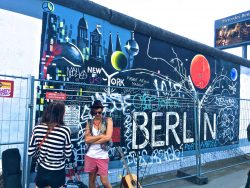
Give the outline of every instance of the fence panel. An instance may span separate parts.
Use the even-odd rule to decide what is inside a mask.
[[[24,155],[28,155],[24,151],[24,145],[27,140],[25,137],[26,127],[28,121],[26,117],[28,111],[26,111],[29,98],[28,95],[28,77],[18,77],[14,76],[0,75],[0,81],[1,85],[0,90],[1,94],[0,101],[0,159],[1,159],[3,151],[10,148],[18,148],[21,155],[23,161],[24,159]],[[11,83],[8,81],[13,81],[13,97],[9,97],[9,92],[11,89]],[[2,171],[2,162],[0,162],[0,171]],[[25,167],[21,167],[22,169]]]
[[[68,177],[72,179],[73,168],[77,167],[80,177],[83,182],[88,182],[88,177],[83,171],[85,148],[84,133],[87,119],[91,117],[89,107],[95,99],[101,100],[104,106],[104,115],[112,117],[114,123],[113,146],[109,152],[110,161],[109,172],[110,181],[114,184],[119,183],[122,177],[125,173],[122,166],[123,162],[117,147],[120,146],[124,154],[124,158],[129,167],[130,172],[137,175],[141,180],[152,175],[173,171],[192,165],[196,165],[195,148],[195,144],[189,145],[183,143],[194,143],[195,133],[194,119],[196,103],[193,97],[195,94],[182,92],[171,94],[160,95],[157,93],[165,91],[157,90],[104,86],[99,85],[70,82],[46,80],[36,80],[37,97],[36,104],[36,115],[34,121],[38,121],[41,116],[44,109],[53,99],[59,99],[64,100],[66,105],[65,120],[66,125],[70,127],[72,133],[71,137],[73,145],[74,159],[74,163],[68,165]],[[171,177],[168,181],[175,178]]]
[[[250,100],[244,99],[234,98],[224,95],[211,95],[206,97],[209,99],[201,105],[201,111],[206,115],[200,116],[201,122],[201,126],[207,131],[207,135],[202,136],[201,141],[201,174],[205,174],[211,172],[216,171],[227,168],[244,163],[249,163],[249,162],[245,155],[250,152],[250,144],[247,138],[247,127],[250,123],[250,117],[249,113],[250,107]],[[210,137],[214,136],[216,138],[211,142],[206,140],[205,136]],[[221,161],[221,165],[214,165],[214,161]],[[210,116],[214,118],[210,118],[210,121],[206,118]]]

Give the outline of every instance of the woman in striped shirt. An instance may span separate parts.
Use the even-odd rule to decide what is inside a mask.
[[[65,107],[64,103],[58,101],[50,103],[46,109],[43,114],[42,119],[40,124],[34,127],[29,147],[29,155],[32,156],[36,155],[38,164],[36,182],[36,186],[40,188],[48,187],[49,188],[57,188],[62,187],[65,183],[65,160],[71,156],[71,150],[70,129],[64,125],[63,119],[65,111]]]

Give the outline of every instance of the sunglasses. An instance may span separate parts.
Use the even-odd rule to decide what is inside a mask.
[[[101,115],[102,113],[102,111],[97,111],[92,114],[96,115],[98,114]]]

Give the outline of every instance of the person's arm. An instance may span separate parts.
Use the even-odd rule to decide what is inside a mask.
[[[104,135],[100,135],[94,136],[91,135],[89,126],[88,121],[86,125],[85,136],[85,141],[88,145],[89,144],[93,143],[104,137]]]
[[[65,156],[68,160],[71,156],[72,154],[71,146],[71,142],[70,135],[71,133],[69,128],[67,126],[66,133],[65,144],[65,148],[64,153],[65,151]]]
[[[102,135],[104,136],[100,139],[94,142],[94,144],[100,144],[110,141],[112,139],[113,129],[113,122],[111,118],[107,118],[107,130],[105,135]]]
[[[29,156],[33,156],[35,154],[37,147],[36,139],[35,134],[35,128],[32,133],[32,134],[29,146],[28,150],[28,154]]]

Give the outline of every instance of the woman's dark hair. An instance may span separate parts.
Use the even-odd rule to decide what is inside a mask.
[[[49,126],[62,125],[64,125],[63,119],[65,111],[65,104],[63,102],[57,101],[53,101],[55,102],[50,103],[46,109],[45,110],[42,117],[41,123],[45,123]]]

